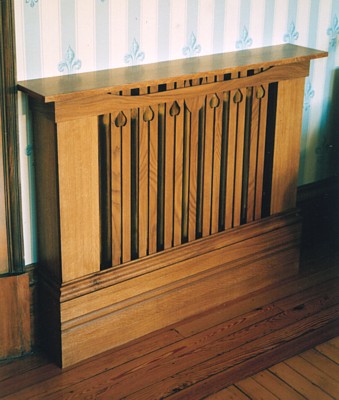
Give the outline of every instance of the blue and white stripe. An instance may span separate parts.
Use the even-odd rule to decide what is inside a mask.
[[[329,51],[329,57],[311,62],[310,76],[306,82],[299,179],[300,184],[318,180],[332,173],[328,170],[331,142],[329,121],[334,71],[339,65],[339,0],[15,0],[17,55],[17,73],[20,80],[120,67],[134,64],[147,63],[234,50],[280,44],[286,42]],[[31,172],[34,155],[30,155],[31,141],[30,124],[24,97],[20,95],[19,101],[20,107],[19,123],[24,206],[25,245],[26,263],[34,261],[35,254],[33,197],[34,197]]]

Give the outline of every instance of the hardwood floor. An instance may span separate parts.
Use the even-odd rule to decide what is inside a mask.
[[[339,298],[338,256],[320,253],[307,260],[308,266],[299,277],[257,292],[254,296],[242,298],[143,338],[65,370],[61,370],[46,360],[43,355],[35,354],[20,360],[8,362],[0,366],[0,397],[7,399],[162,399],[201,399],[209,396],[213,399],[242,398],[270,398],[293,399],[280,394],[297,390],[297,397],[311,399],[332,398],[338,384],[329,374],[338,368],[338,349],[329,355],[326,349],[339,343],[334,341],[281,363],[284,360],[310,349],[339,335],[338,317],[339,313]],[[336,367],[322,372],[320,366],[325,364]],[[324,389],[321,385],[325,380],[332,383]],[[303,373],[315,380],[312,384]],[[259,372],[268,367],[267,371]]]
[[[271,399],[285,399],[292,400],[313,399],[317,400],[324,399],[339,399],[339,336],[314,348],[273,366],[250,377],[240,381],[217,393],[207,397],[208,400],[247,399],[255,400],[260,399],[270,400]]]
[[[303,399],[339,399],[338,385],[339,369],[339,253],[337,243],[329,224],[329,219],[324,220],[322,215],[322,221],[315,219],[312,225],[307,224],[303,242],[300,275],[236,300],[125,345],[67,369],[61,370],[50,362],[41,353],[33,354],[22,359],[0,364],[0,399],[100,399],[157,400],[166,398],[173,399],[211,400],[228,399],[280,399],[284,400]],[[325,201],[324,209],[332,210]],[[311,213],[314,217],[316,213],[312,207]]]

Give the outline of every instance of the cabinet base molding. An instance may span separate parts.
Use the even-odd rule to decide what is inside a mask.
[[[61,367],[66,367],[165,327],[196,314],[283,280],[298,273],[300,232],[301,226],[300,217],[293,211],[268,218],[204,238],[188,244],[146,257],[58,286],[41,275],[40,286],[40,297],[45,349]]]

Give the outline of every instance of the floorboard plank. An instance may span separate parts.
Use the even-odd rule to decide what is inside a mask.
[[[335,339],[319,345],[318,347],[317,345],[317,350],[329,358],[336,363],[339,364],[339,339],[335,337]]]
[[[321,370],[299,356],[296,356],[292,358],[285,361],[286,364],[300,374],[310,381],[315,385],[322,389],[322,391],[335,398],[339,395],[339,382],[329,376],[321,371]]]
[[[147,400],[154,393],[158,393],[159,398],[165,398],[171,396],[175,398],[195,399],[207,379],[211,379],[211,386],[213,387],[217,375],[223,376],[222,381],[227,378],[228,373],[232,373],[232,368],[237,365],[243,364],[254,359],[261,355],[267,363],[273,349],[279,349],[280,345],[298,338],[304,340],[305,332],[311,331],[311,332],[324,326],[328,320],[332,320],[338,317],[339,307],[337,305],[307,317],[300,317],[300,320],[284,327],[281,326],[284,318],[279,319],[280,325],[275,331],[272,325],[270,330],[266,325],[266,333],[264,325],[256,324],[254,329],[248,337],[248,341],[237,340],[243,332],[225,337],[223,342],[224,346],[220,346],[214,357],[209,353],[210,358],[203,362],[197,363],[178,372],[159,382],[127,397],[129,399]],[[228,382],[224,382],[224,388]],[[339,329],[335,324],[335,329]],[[256,338],[258,334],[260,338]],[[226,372],[226,376],[222,375]],[[207,392],[206,395],[211,394]]]
[[[235,384],[235,386],[248,396],[253,400],[279,400],[279,398],[270,391],[255,380],[251,377],[246,379],[245,379]]]
[[[252,400],[247,395],[242,392],[236,387],[233,385],[219,392],[205,398],[207,400]]]
[[[339,365],[315,349],[312,349],[308,351],[301,354],[299,355],[303,358],[329,376],[339,382]]]
[[[176,325],[176,330],[186,337],[193,335],[222,322],[261,307],[270,303],[307,290],[312,287],[316,292],[319,285],[323,283],[326,286],[330,280],[338,278],[339,272],[338,268],[330,268],[311,275],[300,276],[298,279],[292,278],[258,291],[254,292],[251,296],[244,296],[226,304],[201,314],[198,318],[194,317],[186,320]]]
[[[271,392],[277,395],[278,399],[298,400],[302,400],[305,398],[301,395],[291,387],[268,370],[265,370],[253,376],[253,379],[259,383]]]
[[[232,399],[245,400],[259,398],[264,390],[283,400],[335,398],[339,378],[339,308],[339,256],[324,252],[325,247],[316,245],[302,250],[301,274],[285,281],[223,305],[100,355],[67,369],[60,370],[39,354],[0,364],[0,398],[10,400],[93,399],[158,400],[163,398],[189,400],[199,400],[205,398],[211,400]],[[292,370],[292,379],[288,380],[281,371],[281,363],[285,369]],[[244,392],[254,388],[260,388],[248,396]],[[279,368],[280,374],[274,372],[274,368]]]
[[[4,362],[0,364],[0,382],[10,378],[16,377],[26,372],[36,368],[45,366],[50,363],[47,358],[43,355],[39,353],[39,354],[26,355],[25,357],[19,359],[15,359]]]
[[[66,389],[73,386],[94,376],[101,375],[107,368],[112,369],[131,361],[140,359],[155,350],[161,349],[183,338],[175,330],[165,330],[151,335],[115,350],[113,357],[111,351],[93,358],[76,366],[63,370],[57,367],[53,364],[47,364],[52,371],[51,376],[42,376],[44,369],[34,369],[22,374],[19,381],[15,375],[12,379],[2,382],[1,391],[2,396],[8,395],[10,399],[12,394],[19,396],[20,400],[29,399],[45,399],[47,395],[53,394],[57,391]]]
[[[288,384],[294,388],[309,400],[333,400],[333,398],[325,392],[302,375],[296,371],[284,362],[282,362],[270,368],[269,370],[283,380]]]
[[[233,344],[228,344],[228,346],[236,346],[244,340],[252,340],[252,334],[248,332],[248,327],[256,327],[256,324],[261,322],[260,328],[255,328],[257,332],[260,332],[261,326],[267,324],[266,319],[269,316],[273,317],[279,314],[280,310],[270,305],[255,311],[207,330],[196,335],[154,352],[140,359],[134,360],[113,369],[110,369],[93,378],[77,384],[71,388],[63,390],[51,397],[56,399],[60,396],[66,396],[66,394],[74,390],[79,393],[89,395],[98,396],[97,391],[98,386],[105,389],[105,395],[115,396],[118,398],[126,396],[169,376],[177,371],[178,368],[189,368],[197,363],[210,358],[222,351],[226,333],[229,332],[234,335]],[[237,332],[242,332],[241,337]],[[230,334],[226,337],[230,338]]]

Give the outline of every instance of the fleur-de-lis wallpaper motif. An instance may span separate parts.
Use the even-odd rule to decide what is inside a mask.
[[[124,60],[126,64],[135,65],[139,64],[138,63],[143,61],[145,57],[145,53],[141,51],[140,52],[140,47],[138,42],[137,42],[135,38],[134,38],[132,43],[131,48],[129,53],[125,55]]]
[[[70,45],[66,51],[66,55],[65,59],[58,64],[58,70],[61,72],[67,71],[67,73],[71,73],[81,68],[81,60],[77,59],[75,59],[75,54]]]
[[[200,53],[201,51],[201,47],[197,42],[196,36],[195,36],[193,32],[192,32],[190,36],[188,45],[183,48],[183,54],[188,57],[191,57]]]
[[[299,36],[299,32],[296,31],[296,27],[294,22],[292,21],[290,25],[290,27],[287,33],[285,34],[283,38],[284,42],[289,43],[294,43],[297,39],[298,41]]]
[[[28,4],[32,7],[34,7],[36,3],[37,5],[38,1],[39,0],[26,0],[26,4]]]
[[[330,39],[329,44],[329,50],[332,50],[336,48],[337,44],[337,37],[339,34],[339,23],[337,15],[336,14],[333,18],[332,25],[328,28],[327,33]]]
[[[249,37],[249,33],[247,28],[244,25],[243,30],[240,38],[236,43],[236,48],[239,49],[246,49],[252,46],[253,40]]]
[[[304,110],[307,111],[310,109],[311,105],[311,99],[314,98],[315,94],[315,92],[312,88],[312,87],[311,83],[309,79],[307,79],[306,86],[305,86],[304,105]]]

